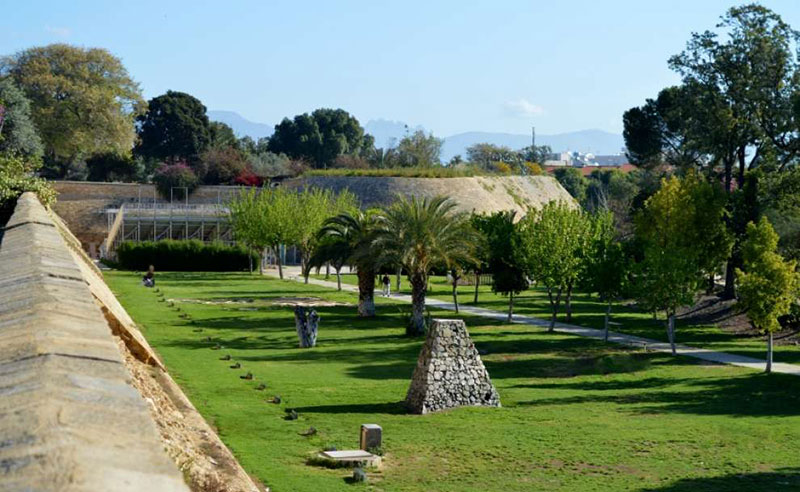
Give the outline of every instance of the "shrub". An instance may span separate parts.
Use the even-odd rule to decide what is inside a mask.
[[[433,166],[431,167],[380,168],[360,169],[338,168],[323,170],[318,169],[305,172],[303,176],[369,176],[392,177],[410,177],[443,178],[468,177],[486,175],[487,173],[473,167],[465,168],[453,168],[441,166]]]
[[[219,243],[204,243],[198,240],[163,240],[165,241],[124,242],[117,248],[118,262],[121,269],[144,271],[150,265],[154,265],[157,271],[240,271],[249,270],[251,257],[255,266],[259,258],[240,246],[230,246]]]
[[[130,182],[136,180],[138,176],[143,173],[143,169],[140,169],[138,163],[129,155],[123,155],[113,152],[95,154],[86,160],[86,164],[88,172],[87,179],[89,181],[111,182],[116,181]]]
[[[5,224],[12,212],[17,198],[24,192],[30,191],[36,193],[43,205],[50,205],[55,201],[56,193],[50,185],[43,179],[37,177],[33,174],[40,165],[27,162],[20,157],[0,155],[0,224]]]
[[[231,147],[225,147],[221,148],[211,148],[205,151],[200,157],[205,168],[205,174],[203,178],[204,183],[210,185],[226,185],[233,184],[237,177],[243,173],[247,168],[247,162],[244,155],[238,150]]]
[[[190,194],[198,186],[198,179],[194,171],[184,162],[178,162],[173,164],[162,164],[157,170],[153,178],[156,187],[162,197],[169,198],[172,187],[187,187]],[[183,198],[183,190],[175,190],[179,193],[174,198]]]

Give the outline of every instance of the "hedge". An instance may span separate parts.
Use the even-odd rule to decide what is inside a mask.
[[[162,240],[164,241],[126,242],[121,243],[117,249],[117,260],[120,268],[130,270],[144,271],[152,264],[157,271],[240,271],[249,270],[251,256],[254,265],[258,265],[258,257],[239,246],[230,246],[219,243],[207,243],[197,240]]]

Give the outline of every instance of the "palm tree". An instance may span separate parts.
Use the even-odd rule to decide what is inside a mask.
[[[374,210],[369,210],[365,212],[359,211],[342,213],[326,220],[318,235],[326,246],[322,253],[329,252],[329,258],[319,258],[315,261],[331,261],[335,267],[337,260],[355,266],[357,270],[359,297],[358,314],[363,317],[370,317],[375,316],[374,296],[375,277],[380,258],[373,248],[377,226],[381,219],[380,215]]]
[[[471,226],[467,214],[455,212],[456,203],[444,196],[422,199],[401,197],[388,209],[377,233],[375,241],[375,249],[401,266],[407,273],[412,289],[412,314],[406,334],[413,336],[424,334],[426,328],[424,315],[425,297],[429,273],[434,266],[443,266],[449,269],[461,263],[474,261],[475,246],[478,242],[478,235]]]

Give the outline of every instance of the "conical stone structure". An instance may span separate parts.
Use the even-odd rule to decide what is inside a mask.
[[[481,360],[478,352],[470,338],[464,320],[450,320],[438,319],[433,321],[419,356],[405,403],[411,412],[421,414],[462,406],[500,406],[499,396]]]

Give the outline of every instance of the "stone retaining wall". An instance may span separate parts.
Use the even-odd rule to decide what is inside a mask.
[[[188,491],[181,474],[165,452],[147,404],[130,382],[130,377],[104,315],[93,296],[82,271],[51,217],[33,194],[25,193],[18,201],[14,214],[6,226],[0,250],[0,482],[2,490],[117,491]]]

